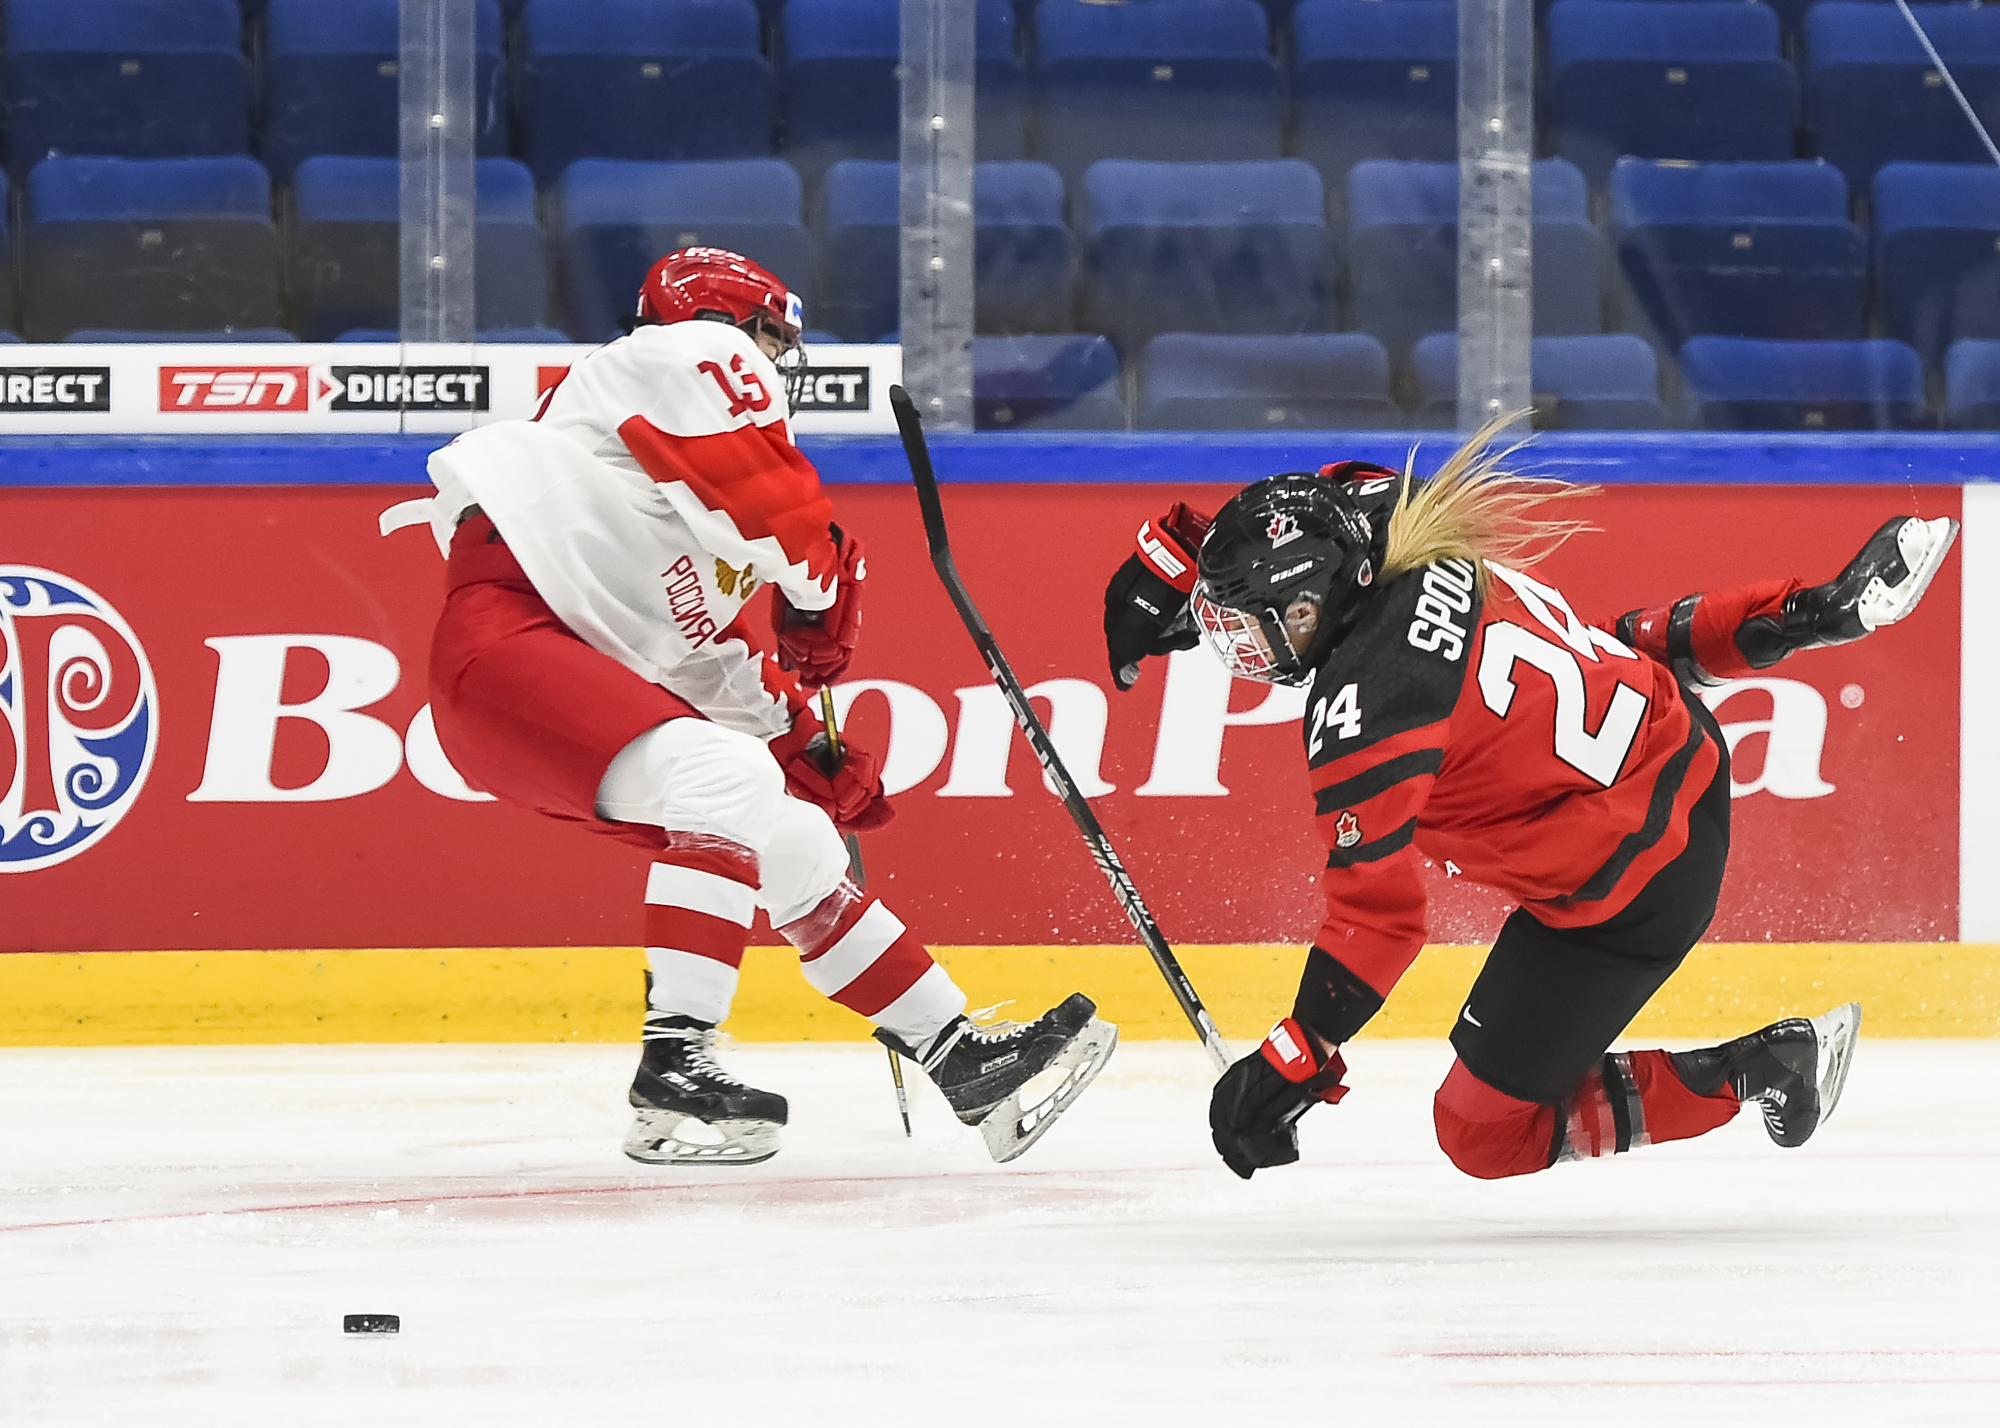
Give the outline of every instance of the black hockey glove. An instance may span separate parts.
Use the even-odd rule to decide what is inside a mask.
[[[1279,1022],[1256,1051],[1231,1065],[1215,1085],[1211,1098],[1210,1121],[1214,1146],[1232,1172],[1248,1180],[1257,1169],[1295,1163],[1299,1158],[1296,1122],[1317,1101],[1338,1102],[1349,1089],[1340,1083],[1347,1067],[1336,1049],[1321,1061],[1310,1038],[1291,1017]]]
[[[1106,588],[1104,626],[1110,667],[1117,690],[1129,690],[1138,678],[1143,658],[1195,647],[1200,638],[1189,617],[1189,596],[1195,583],[1197,555],[1210,518],[1177,501],[1166,513],[1145,523],[1137,533],[1137,551],[1120,566]]]
[[[1195,647],[1200,640],[1188,617],[1188,597],[1155,575],[1134,555],[1121,565],[1106,588],[1104,628],[1111,672],[1118,691],[1129,690],[1137,680],[1143,658]]]

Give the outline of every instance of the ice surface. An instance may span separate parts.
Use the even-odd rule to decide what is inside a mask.
[[[1349,1049],[1355,1094],[1305,1121],[1305,1163],[1238,1183],[1206,1142],[1207,1063],[1192,1042],[1127,1044],[1067,1119],[1016,1165],[997,1167],[927,1085],[914,1085],[916,1138],[903,1140],[883,1056],[874,1046],[742,1046],[725,1053],[740,1074],[793,1098],[784,1152],[758,1168],[646,1169],[619,1155],[634,1048],[406,1046],[30,1049],[0,1050],[0,1424],[57,1425],[766,1423],[775,1411],[807,1424],[1390,1423],[2000,1423],[2000,1136],[1991,1106],[2000,1042],[1864,1042],[1840,1112],[1806,1149],[1778,1151],[1749,1115],[1705,1139],[1494,1185],[1463,1178],[1434,1147],[1428,1103],[1451,1057],[1443,1043],[1361,1042]],[[400,1313],[398,1338],[343,1337],[342,1314]]]

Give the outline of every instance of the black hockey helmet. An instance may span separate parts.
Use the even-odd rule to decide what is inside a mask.
[[[1260,682],[1305,685],[1358,615],[1361,594],[1374,582],[1386,540],[1388,502],[1381,499],[1399,478],[1387,469],[1344,462],[1316,472],[1285,472],[1253,483],[1228,501],[1217,514],[1199,553],[1199,577],[1191,602],[1198,626],[1232,674]],[[1303,597],[1315,606],[1317,625],[1304,654],[1297,654],[1286,634],[1285,613]]]

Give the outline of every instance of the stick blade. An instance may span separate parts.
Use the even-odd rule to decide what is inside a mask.
[[[935,473],[928,450],[920,413],[907,391],[898,384],[890,387],[890,401],[917,493],[928,544],[935,564],[948,550],[948,536]]]

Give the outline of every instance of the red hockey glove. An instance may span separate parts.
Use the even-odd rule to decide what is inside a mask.
[[[825,810],[842,834],[867,831],[886,825],[895,814],[882,788],[879,758],[842,737],[840,763],[835,767],[827,735],[817,719],[803,711],[798,714],[792,730],[770,741],[770,749],[784,773],[788,792]]]
[[[1278,1022],[1259,1049],[1233,1064],[1217,1082],[1211,1097],[1210,1118],[1213,1143],[1228,1167],[1241,1178],[1249,1179],[1256,1169],[1295,1163],[1299,1158],[1296,1122],[1316,1102],[1338,1102],[1349,1089],[1340,1083],[1346,1067],[1336,1048],[1321,1059],[1309,1034],[1289,1017]]]
[[[1198,552],[1211,518],[1177,501],[1166,513],[1142,524],[1136,537],[1137,551],[1118,568],[1106,589],[1104,627],[1110,666],[1116,688],[1127,691],[1138,679],[1142,658],[1195,647],[1200,637],[1185,617],[1196,578]]]
[[[837,586],[833,604],[823,611],[799,611],[778,590],[773,590],[772,615],[778,658],[784,668],[796,671],[805,686],[816,689],[833,683],[845,671],[859,640],[862,586],[867,568],[860,538],[833,527],[833,537],[841,559],[836,571]]]

